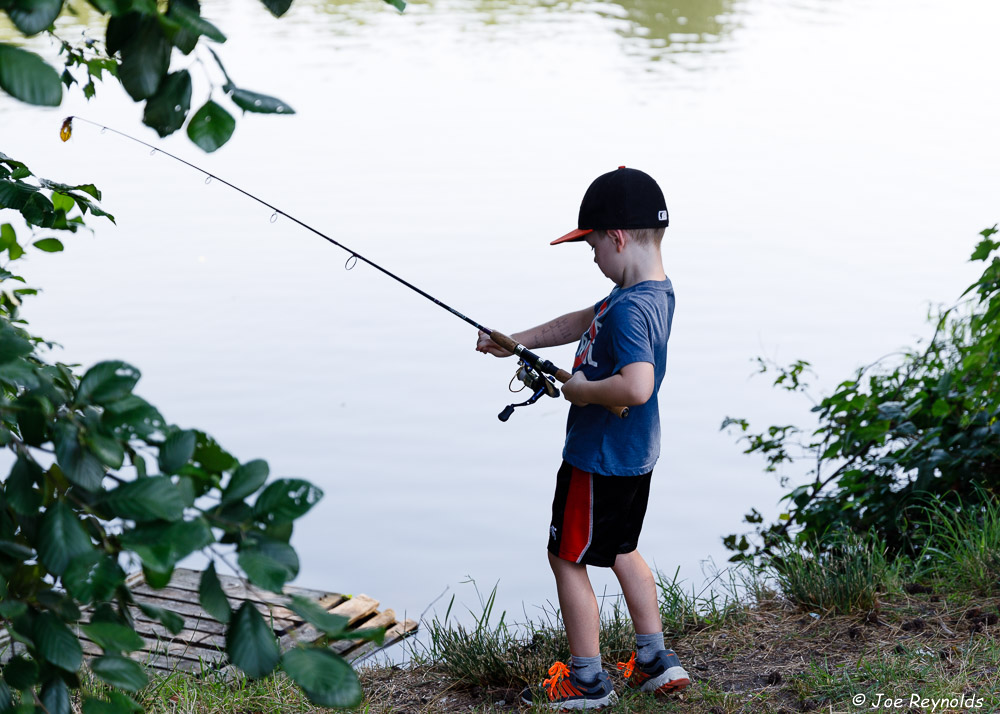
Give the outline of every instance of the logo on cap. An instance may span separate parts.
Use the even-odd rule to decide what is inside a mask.
[[[658,214],[658,220],[662,221],[667,220],[667,211],[665,210],[661,210]]]

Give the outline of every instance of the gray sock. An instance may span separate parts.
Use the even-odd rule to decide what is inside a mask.
[[[581,681],[588,684],[592,683],[596,680],[602,669],[601,656],[587,657],[580,657],[573,655],[571,658],[571,671]]]
[[[663,632],[650,634],[636,634],[636,660],[644,664],[652,661],[658,652],[665,649]]]

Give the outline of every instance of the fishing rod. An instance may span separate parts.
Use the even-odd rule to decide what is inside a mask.
[[[555,386],[556,379],[563,384],[571,378],[571,374],[555,366],[550,360],[544,359],[508,336],[496,330],[486,327],[361,254],[279,208],[224,179],[188,161],[162,149],[111,127],[75,115],[65,118],[60,131],[60,137],[64,143],[72,137],[72,124],[74,120],[86,123],[99,128],[102,134],[110,132],[149,148],[151,156],[159,153],[175,160],[204,175],[206,184],[215,180],[272,210],[271,223],[275,222],[279,214],[350,254],[345,264],[345,269],[352,270],[360,260],[417,293],[460,319],[488,335],[496,344],[519,358],[518,370],[509,386],[511,392],[520,392],[512,388],[515,380],[522,382],[525,388],[532,390],[532,395],[524,402],[508,405],[497,417],[505,423],[517,408],[534,404],[543,396],[558,397],[561,391]],[[629,407],[606,407],[610,411],[623,419],[628,416]]]

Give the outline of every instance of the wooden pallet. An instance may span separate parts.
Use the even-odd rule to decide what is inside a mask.
[[[208,616],[199,605],[198,589],[200,571],[177,568],[168,587],[156,590],[145,583],[140,572],[127,581],[137,602],[173,611],[184,617],[184,629],[175,635],[136,608],[131,608],[136,630],[146,645],[129,656],[157,672],[183,671],[196,673],[224,668],[228,663],[225,648],[225,626]],[[348,617],[350,629],[386,627],[386,637],[382,645],[356,640],[335,641],[331,648],[352,662],[402,640],[416,631],[418,623],[408,619],[398,623],[392,609],[378,611],[379,602],[363,594],[352,596],[291,586],[285,586],[286,595],[294,594],[314,599],[328,612]],[[300,642],[309,644],[322,634],[282,605],[288,603],[288,597],[250,587],[237,577],[219,574],[221,585],[234,611],[245,601],[250,601],[273,627],[283,652]],[[101,648],[78,631],[85,656],[96,656],[102,653]],[[0,633],[0,648],[3,648],[6,633]]]

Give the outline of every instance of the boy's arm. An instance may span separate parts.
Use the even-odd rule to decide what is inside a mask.
[[[527,330],[510,334],[512,339],[530,350],[567,344],[578,341],[583,333],[589,328],[594,316],[594,308],[590,306],[581,310],[569,313]],[[479,331],[476,350],[500,357],[510,357],[511,353],[493,342],[486,333]]]
[[[592,381],[587,380],[582,371],[574,373],[571,379],[562,386],[563,396],[574,405],[583,406],[590,404],[605,406],[637,406],[646,403],[652,396],[655,384],[654,364],[647,362],[635,362],[626,365],[617,373],[604,379]]]

